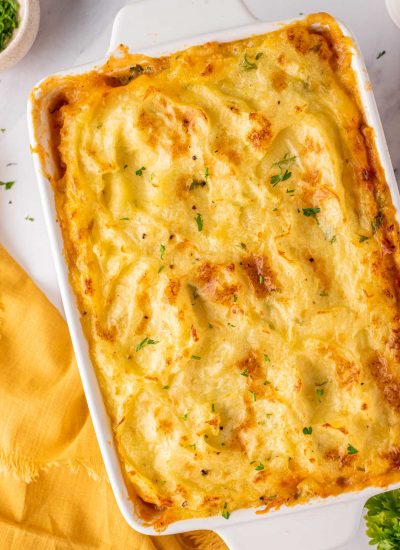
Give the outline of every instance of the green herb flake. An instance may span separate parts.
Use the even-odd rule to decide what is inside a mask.
[[[321,399],[324,395],[324,389],[320,388],[316,388],[316,394],[319,400],[320,402],[321,400]]]
[[[270,362],[270,359],[268,355],[267,354],[263,354],[264,360],[266,362]]]
[[[103,124],[102,122],[100,123],[95,127],[98,129],[102,128]]]
[[[7,130],[4,128],[0,128],[0,132],[3,133]]]
[[[188,413],[185,413],[185,414],[179,417],[182,421],[186,421],[188,418]]]
[[[158,270],[158,274],[162,272],[165,267],[164,265],[161,265]]]
[[[242,249],[246,250],[247,249],[247,245],[243,242],[240,242],[239,245]]]
[[[354,455],[358,453],[358,451],[355,447],[350,444],[348,444],[347,451],[348,455]]]
[[[162,261],[166,248],[162,243],[160,246],[160,258]]]
[[[211,406],[211,411],[214,412],[215,412],[215,405],[213,402]]]
[[[191,358],[193,360],[201,360],[201,357],[200,356],[192,355]]]
[[[303,430],[303,434],[306,435],[311,435],[313,430],[312,429],[311,425],[310,427],[304,427]]]
[[[135,171],[135,174],[138,176],[142,176],[144,171],[146,170],[146,167],[142,166],[141,168]]]
[[[14,181],[10,181],[6,182],[0,181],[0,186],[4,186],[6,190],[7,190],[11,189],[16,182]]]
[[[202,187],[206,186],[206,181],[204,180],[193,180],[191,184],[190,185],[189,190],[192,190],[198,187]]]
[[[248,372],[246,368],[245,371],[244,369],[241,373],[241,376],[246,377],[248,377]]]
[[[377,212],[379,213],[376,215],[371,223],[371,227],[374,235],[381,226],[382,225],[384,216],[383,215],[381,212]]]
[[[236,303],[238,299],[237,295],[235,293],[233,296],[233,302]]]
[[[313,218],[318,222],[317,214],[320,213],[320,208],[318,207],[314,207],[310,208],[303,208],[302,211],[304,216]]]
[[[124,164],[123,168],[124,170],[128,168],[128,164]]]
[[[259,283],[261,286],[264,282],[264,278],[263,275],[259,274],[258,281],[259,279]]]
[[[207,182],[209,175],[209,169],[210,168],[206,167],[204,173],[205,178],[206,182]]]
[[[379,52],[376,58],[377,60],[381,58],[381,57],[387,53],[385,52],[387,51],[383,50]]]
[[[362,243],[370,239],[369,238],[368,236],[360,235],[359,236],[359,243]]]
[[[251,393],[253,397],[253,401],[256,402],[257,398],[257,394],[256,393],[252,391],[253,392],[249,392]]]
[[[325,290],[323,291],[319,294],[321,297],[325,297],[329,295],[328,294]]]
[[[286,193],[289,194],[293,195],[295,193],[295,189],[286,189]]]
[[[332,244],[335,243],[337,239],[336,235],[335,235],[330,239],[330,243]]]
[[[267,378],[263,383],[263,385],[270,385],[271,383]]]
[[[231,324],[233,323],[228,322],[227,325],[233,328],[236,328],[236,325]]]
[[[118,220],[122,221],[128,221],[131,219],[128,217],[123,217]]]
[[[264,465],[260,462],[255,468],[256,471],[259,471],[264,470]]]
[[[196,444],[189,444],[185,447],[192,449],[192,450],[196,450]]]
[[[263,52],[258,52],[255,57],[255,60],[259,60],[263,55]]]
[[[137,352],[144,348],[145,346],[150,345],[154,345],[158,343],[159,343],[159,341],[148,338],[150,337],[145,337],[136,347],[136,352]]]
[[[168,385],[165,386],[164,385],[162,389],[165,390],[169,390],[170,388],[170,386]]]
[[[18,8],[18,3],[14,0],[2,0],[0,3],[0,52],[5,49],[13,34],[15,29],[19,27]],[[5,129],[1,129],[2,132]]]
[[[242,66],[246,71],[258,69],[256,68],[258,67],[256,63],[252,62],[248,59],[247,54],[245,54],[242,62]]]
[[[199,212],[194,219],[197,225],[198,231],[201,232],[203,228],[203,219],[201,214]]]
[[[34,221],[34,218],[28,215],[25,217],[25,220],[32,222]]]
[[[231,514],[230,513],[227,509],[228,505],[226,501],[224,504],[224,508],[222,512],[222,517],[223,517],[227,520],[228,520]]]
[[[274,187],[282,181],[286,181],[292,176],[292,172],[287,169],[283,170],[283,166],[289,166],[295,162],[297,156],[290,157],[288,152],[286,153],[283,158],[276,162],[271,165],[271,168],[277,167],[279,169],[279,173],[271,176],[270,181],[271,185]]]

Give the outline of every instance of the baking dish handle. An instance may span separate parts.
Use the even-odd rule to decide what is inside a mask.
[[[185,38],[253,23],[257,21],[248,10],[242,0],[141,0],[124,7],[118,12],[114,21],[109,49],[109,53],[113,52],[120,43],[124,44],[132,51],[139,52],[145,48],[177,41]],[[144,26],[143,21],[151,21],[151,28]]]
[[[279,549],[290,550],[330,550],[343,545],[354,537],[359,528],[364,502],[362,499],[345,503],[328,505],[303,511],[284,513],[276,517],[271,517],[250,523],[229,526],[215,530],[231,550],[275,550]]]

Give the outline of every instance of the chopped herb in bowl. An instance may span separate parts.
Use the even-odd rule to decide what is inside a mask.
[[[5,49],[13,34],[15,29],[19,27],[18,8],[18,4],[16,0],[2,0],[0,3],[0,52]]]

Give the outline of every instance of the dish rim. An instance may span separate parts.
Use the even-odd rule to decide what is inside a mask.
[[[34,152],[38,144],[35,135],[33,111],[33,104],[30,97],[28,103],[28,127],[34,165],[50,245],[67,322],[88,406],[107,473],[119,508],[127,523],[138,532],[148,535],[169,535],[191,530],[206,529],[216,530],[220,528],[301,512],[358,501],[365,501],[375,494],[400,487],[400,481],[385,487],[370,487],[325,498],[317,497],[305,503],[289,506],[283,506],[276,510],[271,510],[266,514],[256,514],[265,507],[236,509],[230,516],[229,524],[222,516],[213,516],[180,520],[170,524],[164,531],[159,532],[136,515],[122,472],[123,467],[118,457],[110,420],[107,413],[93,364],[90,359],[87,340],[84,336],[75,296],[69,281],[68,267],[64,257],[64,246],[60,228],[57,222],[53,190],[50,182],[44,174],[40,156]],[[397,222],[400,223],[400,196],[380,118],[365,63],[356,39],[346,25],[338,19],[334,18],[344,35],[350,38],[354,44],[352,60],[352,68],[355,74],[361,103],[367,124],[374,129],[376,149],[395,209]],[[198,34],[172,42],[166,42],[139,49],[138,53],[153,56],[167,55],[194,45],[200,45],[210,41],[228,42],[245,38],[253,35],[266,34],[307,18],[309,14],[280,21],[263,21],[236,26],[207,33]],[[33,90],[37,89],[43,81],[52,76],[78,75],[102,66],[109,59],[110,52],[98,61],[55,73],[42,79],[34,86]]]

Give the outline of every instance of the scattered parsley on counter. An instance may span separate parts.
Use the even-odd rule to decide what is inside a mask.
[[[310,427],[304,427],[303,430],[303,434],[306,435],[311,435],[313,430],[312,429],[311,425]]]
[[[353,455],[358,453],[358,450],[350,444],[348,444],[347,451],[347,452],[349,455]]]
[[[0,128],[0,132],[3,133],[7,130],[4,128]]]
[[[368,511],[365,517],[367,526],[366,534],[370,539],[370,545],[377,545],[377,550],[397,550],[400,546],[400,490],[395,490],[374,496],[368,500],[365,506]]]
[[[203,228],[203,219],[201,214],[199,212],[194,219],[197,225],[198,231],[201,232]]]
[[[146,169],[143,165],[141,168],[135,171],[135,173],[137,176],[141,176],[143,175],[143,171],[147,170]]]
[[[0,186],[4,186],[6,190],[8,190],[12,188],[15,183],[15,181],[10,181],[6,182],[0,181]]]
[[[283,166],[290,166],[296,160],[296,156],[290,157],[288,152],[286,153],[283,158],[279,161],[272,164],[271,168],[277,167],[279,169],[279,173],[275,175],[271,176],[270,181],[271,185],[274,187],[280,182],[288,180],[292,176],[292,172],[287,169],[283,170]]]
[[[27,215],[25,219],[25,220],[33,222],[34,220],[34,218],[28,215]]]
[[[380,51],[377,56],[376,58],[377,60],[381,58],[382,56],[386,54],[386,51],[384,50],[382,51]]]
[[[264,470],[264,465],[260,462],[255,468],[256,471],[259,471]]]
[[[144,348],[145,346],[150,345],[154,345],[160,342],[155,340],[148,338],[150,337],[145,337],[136,347],[136,352],[137,352]]]
[[[2,0],[0,3],[0,52],[6,48],[8,42],[11,38],[14,31],[19,26],[18,11],[18,2],[14,0]]]

